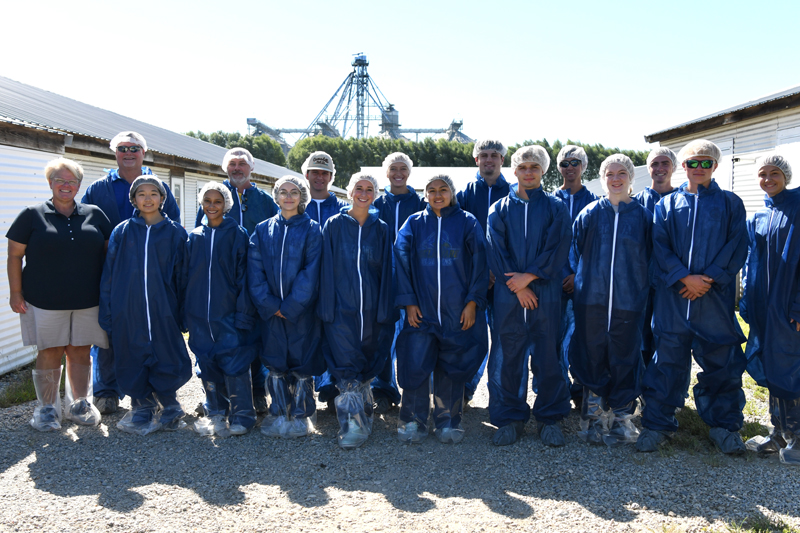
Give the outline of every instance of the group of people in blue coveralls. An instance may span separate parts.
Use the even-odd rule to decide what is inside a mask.
[[[477,179],[459,193],[446,174],[426,179],[423,200],[406,184],[414,163],[403,153],[390,154],[383,163],[390,184],[377,201],[378,181],[367,173],[354,173],[346,190],[353,205],[337,205],[339,213],[324,213],[335,168],[329,154],[313,152],[302,166],[306,179],[290,176],[279,179],[271,193],[278,211],[248,232],[229,212],[245,198],[234,186],[209,183],[197,195],[204,215],[190,236],[164,213],[174,201],[164,183],[145,172],[123,188],[111,176],[86,191],[109,203],[122,190],[135,211],[112,232],[101,288],[100,324],[111,337],[112,356],[95,362],[114,368],[119,393],[131,395],[132,408],[118,427],[137,433],[180,427],[183,413],[175,393],[190,377],[191,365],[180,331],[188,330],[206,395],[203,417],[194,427],[204,434],[243,434],[256,424],[251,366],[258,359],[268,370],[269,407],[260,430],[269,436],[298,437],[313,431],[315,420],[314,377],[325,373],[340,427],[338,440],[343,449],[361,446],[371,433],[374,411],[400,403],[398,437],[402,442],[418,443],[432,430],[444,444],[463,440],[462,409],[488,366],[489,412],[496,446],[519,440],[532,413],[543,445],[564,446],[560,422],[569,414],[571,397],[581,407],[579,437],[592,444],[636,444],[637,451],[654,451],[677,430],[676,410],[684,406],[693,356],[701,369],[693,392],[699,416],[710,426],[710,439],[724,453],[778,452],[783,463],[799,464],[800,400],[800,297],[796,283],[800,250],[792,238],[800,195],[785,188],[791,178],[791,165],[779,155],[767,157],[757,169],[767,206],[746,222],[743,202],[712,179],[721,157],[720,148],[705,139],[688,143],[678,155],[659,147],[647,158],[653,186],[631,198],[634,163],[621,153],[604,159],[598,176],[607,196],[593,199],[580,181],[589,159],[579,146],[565,146],[556,159],[565,184],[555,195],[543,191],[541,181],[551,162],[547,150],[538,146],[522,146],[511,158],[512,185],[500,173],[507,149],[496,139],[475,143]],[[771,435],[741,442],[744,368],[770,392]],[[751,325],[746,354],[739,347],[745,340],[735,316],[737,275],[746,262],[741,316]],[[147,146],[137,133],[125,132],[115,141],[118,154],[142,155]],[[670,177],[679,164],[686,172],[687,182],[673,190]],[[530,372],[537,395],[531,411],[526,402]],[[632,422],[639,412],[643,398],[641,434]],[[253,160],[238,150],[231,159]]]

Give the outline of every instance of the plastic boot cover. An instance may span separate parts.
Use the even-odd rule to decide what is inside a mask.
[[[211,417],[217,415],[227,416],[228,412],[228,402],[226,398],[226,392],[223,384],[202,380],[202,386],[205,393],[206,400],[202,405],[206,417]]]
[[[290,388],[291,398],[291,404],[289,407],[289,415],[288,422],[281,428],[281,435],[285,438],[297,438],[305,436],[312,432],[316,424],[316,404],[313,393],[313,377],[293,374],[292,379],[293,384]]]
[[[201,418],[195,421],[193,426],[196,433],[206,436],[212,436],[216,434],[219,436],[225,437],[230,435],[229,425],[227,419],[224,415],[217,414]]]
[[[256,412],[253,403],[253,396],[250,372],[249,371],[239,376],[225,376],[225,382],[230,404],[229,420],[231,432],[238,435],[243,434],[250,428],[254,427],[256,423]]]
[[[440,443],[449,444],[456,444],[462,441],[466,432],[459,423],[456,427],[447,427],[435,430],[436,436]]]
[[[732,432],[720,427],[714,427],[710,429],[709,436],[716,446],[722,453],[729,454],[741,454],[745,452],[746,448],[738,432]]]
[[[417,421],[405,422],[400,421],[397,428],[398,440],[403,443],[416,444],[422,442],[427,437],[428,433],[427,426]]]
[[[79,425],[98,426],[102,418],[100,412],[92,403],[92,367],[87,365],[79,365],[71,362],[67,358],[67,370],[65,384],[65,418]]]
[[[626,407],[614,409],[611,414],[612,418],[609,427],[608,434],[603,436],[603,442],[610,447],[615,447],[635,443],[639,436],[639,431],[634,425],[632,421],[637,411],[636,406],[636,402],[633,402]]]
[[[643,428],[635,445],[637,451],[649,453],[650,452],[655,452],[661,444],[667,441],[671,437],[668,434],[654,430],[651,430],[647,428]]]
[[[261,432],[265,435],[272,437],[281,437],[289,418],[289,409],[292,396],[288,380],[286,374],[274,372],[270,372],[267,379],[267,385],[271,401],[266,415],[262,421],[261,426]]]
[[[144,399],[131,398],[131,409],[117,424],[117,428],[125,432],[133,434],[144,435],[157,431],[162,428],[157,415],[158,406],[158,402],[153,392]]]
[[[363,390],[365,387],[371,400],[371,393],[368,382],[362,384],[356,381],[352,380],[336,384],[341,393],[335,398],[335,405],[340,428],[338,435],[339,445],[345,449],[358,447],[366,441],[371,431],[371,419],[365,411],[365,394]],[[371,412],[372,408],[371,401],[369,405]]]
[[[603,399],[584,386],[581,408],[580,430],[578,433],[579,438],[591,444],[602,444],[605,435],[607,435],[609,430],[609,420],[614,414],[605,409]]]
[[[566,443],[561,429],[558,424],[548,424],[550,425],[539,423],[538,427],[540,438],[543,445],[551,447],[563,447]]]
[[[33,417],[30,421],[31,426],[40,431],[52,431],[61,429],[60,421],[61,419],[61,405],[59,392],[62,367],[56,369],[44,370],[32,370],[32,376],[38,401],[37,405],[34,410]]]
[[[786,447],[782,448],[779,453],[781,463],[792,466],[800,466],[800,437],[788,431],[783,431],[783,437],[786,442]]]
[[[461,421],[463,409],[465,384],[452,381],[443,371],[435,370],[433,382],[433,394],[434,405],[433,414],[434,424],[437,429],[437,437],[441,440],[439,429],[448,428],[455,430],[455,428],[461,428]],[[463,428],[462,433],[456,442],[460,441],[463,437]]]
[[[174,391],[173,393],[165,393],[157,394],[156,396],[162,406],[162,410],[159,414],[159,421],[163,429],[169,431],[175,431],[186,427],[188,425],[181,419],[186,415],[177,399],[177,395]]]
[[[371,386],[371,382],[364,382],[359,385],[359,389],[362,395],[363,401],[364,411],[367,421],[368,427],[368,431],[371,435],[374,416],[374,398]]]
[[[524,431],[524,423],[521,421],[516,421],[501,427],[493,434],[492,443],[496,446],[501,446],[510,445],[516,442],[522,435]]]
[[[749,439],[745,442],[745,445],[748,450],[761,454],[767,454],[778,453],[782,448],[786,447],[787,444],[780,432],[777,428],[772,428],[769,436],[756,436]]]

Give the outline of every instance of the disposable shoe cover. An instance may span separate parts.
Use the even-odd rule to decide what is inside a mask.
[[[636,442],[636,450],[640,452],[655,452],[658,448],[659,445],[666,441],[669,437],[665,434],[661,432],[644,428]]]
[[[448,444],[456,444],[462,441],[465,435],[465,431],[460,424],[456,427],[447,427],[440,429],[436,429],[435,432],[438,439],[441,443]]]
[[[101,415],[99,411],[88,399],[84,397],[76,400],[69,404],[66,413],[66,418],[80,425],[93,426],[98,426],[101,420]]]
[[[400,442],[413,444],[422,442],[427,437],[428,433],[426,426],[414,421],[404,423],[400,423],[397,430],[398,434],[398,439]]]
[[[498,429],[493,436],[492,441],[494,445],[501,446],[510,445],[514,443],[521,437],[524,430],[524,424],[521,422],[514,422]]]
[[[709,436],[719,450],[726,454],[741,454],[745,452],[746,448],[738,432],[732,432],[720,427],[715,427],[710,429]]]
[[[539,427],[540,438],[543,444],[550,447],[560,447],[565,446],[565,439],[561,430],[557,424],[549,424],[551,425],[540,424]]]

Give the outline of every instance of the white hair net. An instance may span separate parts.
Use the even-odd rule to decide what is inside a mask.
[[[152,175],[141,175],[132,182],[129,193],[129,198],[132,205],[136,208],[136,204],[134,199],[137,190],[141,185],[148,184],[154,185],[158,190],[161,196],[161,201],[160,208],[162,207],[166,199],[166,189],[162,181],[155,175],[151,174]]]
[[[451,200],[450,205],[455,205],[456,201],[456,192],[453,181],[448,175],[443,174],[440,174],[429,177],[426,181],[423,190],[427,192],[427,187],[433,182],[439,180],[443,181],[450,189],[451,193]]]
[[[659,147],[652,150],[649,154],[646,161],[647,166],[649,167],[652,161],[656,158],[661,156],[665,156],[669,158],[673,166],[673,170],[679,166],[677,161],[677,157],[675,153],[670,149],[666,147]]]
[[[584,149],[578,146],[572,145],[567,145],[562,148],[557,156],[556,162],[558,166],[563,160],[570,159],[578,159],[581,163],[581,175],[588,169],[588,157]]]
[[[204,185],[198,194],[198,204],[202,207],[204,195],[207,191],[212,190],[219,192],[223,198],[224,204],[223,210],[225,215],[232,209],[233,203],[233,199],[229,189],[222,184],[215,181],[210,181]]]
[[[388,155],[384,160],[381,167],[387,174],[390,166],[395,163],[402,163],[406,165],[410,173],[413,166],[413,162],[408,155],[401,152],[396,152]]]
[[[227,171],[227,168],[231,161],[235,159],[244,159],[250,168],[251,173],[254,169],[255,164],[254,162],[254,158],[250,152],[246,149],[241,147],[234,147],[226,152],[221,167],[223,171]]]
[[[508,150],[505,146],[501,141],[492,139],[483,139],[475,143],[473,149],[473,157],[476,158],[478,157],[481,151],[495,151],[499,153],[504,158]]]
[[[116,152],[117,146],[121,143],[127,143],[136,144],[142,147],[143,151],[147,152],[147,143],[142,135],[133,131],[124,131],[117,134],[110,142],[110,150]]]
[[[352,175],[348,184],[347,189],[348,197],[352,198],[352,193],[354,190],[357,183],[361,181],[368,181],[372,183],[376,196],[377,196],[379,189],[378,183],[375,177],[368,173],[364,172],[359,172]]]
[[[792,172],[791,165],[782,155],[775,154],[765,158],[759,166],[758,170],[768,165],[777,167],[785,175],[785,181],[787,185],[791,182]]]
[[[305,179],[290,175],[287,175],[277,180],[272,190],[272,196],[276,203],[278,202],[280,189],[283,184],[288,183],[295,185],[299,189],[301,194],[300,198],[300,202],[298,206],[298,214],[303,214],[306,206],[310,200],[309,188]]]
[[[520,148],[512,155],[511,162],[512,174],[520,164],[529,162],[533,163],[537,163],[542,167],[543,173],[546,173],[550,164],[550,157],[546,149],[537,145],[533,145]]]
[[[332,177],[335,177],[336,171],[332,158],[330,155],[323,151],[315,151],[310,154],[302,165],[300,170],[305,177],[310,169],[318,169],[332,172]]]
[[[623,166],[628,171],[630,186],[628,191],[630,195],[632,189],[632,185],[635,174],[635,168],[631,159],[627,156],[623,154],[617,153],[618,154],[613,154],[607,157],[601,164],[599,172],[600,181],[604,191],[608,194],[608,189],[607,180],[605,176],[607,170],[610,165],[615,163]]]
[[[710,141],[703,139],[699,139],[690,142],[681,149],[678,156],[678,160],[681,164],[692,157],[701,156],[705,156],[713,158],[717,163],[721,157],[721,152],[717,145]]]

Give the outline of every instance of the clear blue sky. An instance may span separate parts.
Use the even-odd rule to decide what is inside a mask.
[[[800,84],[800,58],[796,36],[800,2],[724,2],[682,1],[660,2],[495,2],[411,0],[401,2],[259,1],[198,1],[74,2],[29,0],[4,7],[0,75],[173,130],[246,131],[246,117],[256,117],[273,127],[306,127],[349,73],[352,53],[367,53],[370,74],[399,113],[403,128],[446,127],[454,117],[464,120],[463,132],[472,137],[498,137],[510,145],[528,139],[571,140],[645,150],[644,135],[715,111]]]

